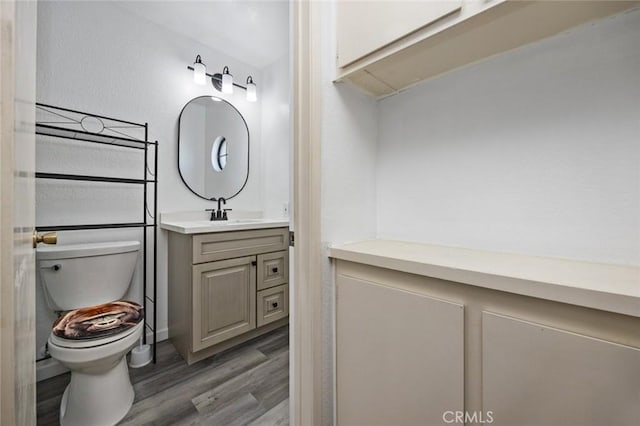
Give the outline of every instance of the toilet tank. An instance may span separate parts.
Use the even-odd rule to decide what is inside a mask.
[[[139,241],[109,242],[66,245],[55,245],[38,247],[36,251],[37,266],[46,297],[47,303],[52,310],[63,311],[115,301],[124,297],[130,285],[137,262],[140,245]]]

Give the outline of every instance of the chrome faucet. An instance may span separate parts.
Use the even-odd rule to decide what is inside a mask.
[[[211,212],[210,221],[224,221],[228,220],[227,212],[233,209],[222,209],[222,205],[226,205],[226,199],[222,197],[217,198],[218,206],[217,210],[215,209],[205,209]]]

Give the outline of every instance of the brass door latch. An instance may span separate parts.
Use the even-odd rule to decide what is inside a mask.
[[[36,248],[38,243],[51,244],[57,244],[57,232],[51,232],[43,234],[38,234],[36,230],[34,230],[32,236],[32,244],[33,248]]]

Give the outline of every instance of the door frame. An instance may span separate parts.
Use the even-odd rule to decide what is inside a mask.
[[[13,348],[15,340],[14,311],[13,223],[14,155],[14,85],[15,61],[14,46],[15,10],[15,1],[0,1],[0,194],[2,202],[0,206],[0,392],[0,424],[15,424],[15,354]]]
[[[31,234],[35,220],[34,213],[35,198],[34,189],[35,145],[33,126],[35,96],[36,18],[36,3],[13,0],[2,0],[0,4],[0,194],[2,201],[0,205],[0,418],[0,424],[36,424],[35,367],[35,296],[35,252],[31,245]]]
[[[322,380],[322,258],[321,233],[321,144],[320,120],[322,108],[320,79],[321,65],[319,52],[321,48],[320,2],[309,0],[291,0],[293,55],[293,181],[295,249],[291,315],[291,356],[290,419],[292,425],[309,426],[321,424]]]
[[[292,292],[291,399],[291,424],[296,425],[315,425],[321,423],[322,377],[321,277],[320,178],[320,120],[321,104],[319,80],[320,64],[319,57],[311,53],[320,51],[319,3],[309,0],[291,0],[293,52],[293,158],[294,231],[296,235],[294,270],[296,289]],[[14,142],[15,62],[14,33],[16,21],[14,0],[0,1],[1,34],[0,44],[0,193],[3,201],[0,210],[0,398],[0,424],[15,424],[15,378],[13,302],[14,290],[13,243],[13,201],[14,181],[13,146]]]

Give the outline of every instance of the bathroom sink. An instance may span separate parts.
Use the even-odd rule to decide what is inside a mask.
[[[208,226],[225,227],[233,225],[250,224],[255,224],[264,223],[266,219],[228,219],[230,220],[222,221],[199,220],[197,221],[188,221],[180,222],[183,224],[193,226]]]
[[[229,224],[246,223],[260,223],[265,222],[265,219],[230,219],[226,221],[218,221],[219,223],[223,224],[226,222]]]
[[[196,220],[181,221],[177,220],[162,220],[160,224],[161,228],[180,233],[187,234],[192,234],[229,231],[236,230],[242,230],[259,229],[281,227],[286,227],[290,224],[287,219],[253,219],[231,219],[224,221]]]

